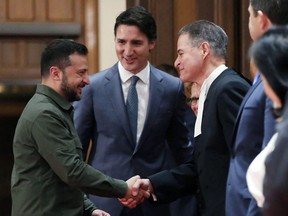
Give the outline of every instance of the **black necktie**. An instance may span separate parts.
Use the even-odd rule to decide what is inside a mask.
[[[136,145],[137,141],[137,127],[138,109],[138,97],[136,89],[136,84],[139,78],[140,77],[134,76],[131,77],[131,83],[128,92],[126,105],[131,129],[133,137],[134,144]]]

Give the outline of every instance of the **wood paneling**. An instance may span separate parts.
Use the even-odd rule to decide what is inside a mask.
[[[252,40],[250,36],[248,25],[249,21],[249,16],[248,11],[249,1],[242,0],[240,4],[240,19],[238,23],[239,33],[240,37],[239,41],[239,45],[238,47],[239,49],[235,57],[240,59],[240,67],[239,65],[240,70],[244,75],[252,80],[253,80],[254,75],[253,77],[252,69],[250,66],[250,61],[248,55],[249,46],[250,46]]]
[[[196,0],[180,0],[178,1],[173,1],[174,15],[174,25],[173,30],[174,38],[173,43],[174,41],[174,49],[173,51],[174,59],[176,59],[177,55],[176,49],[177,51],[177,45],[178,33],[181,28],[182,27],[186,24],[190,23],[196,20],[197,19],[198,11],[197,7]]]
[[[38,22],[45,22],[47,18],[46,6],[47,2],[46,0],[34,0],[38,2],[37,3],[35,2],[36,3],[34,7],[35,7],[35,16]]]
[[[81,31],[81,27],[85,26],[84,14],[84,4],[77,0],[25,0],[0,0],[0,19],[2,31],[0,38],[0,55],[1,59],[0,76],[0,80],[15,80],[30,79],[35,80],[40,79],[40,57],[43,49],[51,39],[62,37],[74,39],[78,41],[84,42],[85,34],[87,32]],[[92,50],[92,54],[95,54],[95,47],[90,47]],[[97,67],[97,64],[93,63],[93,67]],[[97,17],[94,17],[95,21],[93,22],[97,22]],[[94,4],[97,4],[97,1],[93,0]],[[49,32],[44,30],[50,29]]]
[[[45,47],[46,46],[42,43],[38,41],[34,41],[28,41],[27,44],[27,53],[25,62],[28,68],[32,68],[39,67],[39,56],[37,54],[42,52]]]
[[[174,49],[173,43],[174,45],[173,24],[174,26],[173,17],[173,5],[171,1],[169,0],[163,0],[159,1],[149,1],[149,10],[154,16],[156,23],[156,24],[161,23],[161,25],[157,25],[157,37],[158,37],[155,49],[151,53],[151,62],[156,65],[164,63],[172,64],[173,66],[174,62],[174,57],[173,53]],[[161,21],[165,19],[165,22]]]
[[[16,42],[8,40],[4,41],[4,40],[2,41],[3,45],[1,47],[1,65],[3,68],[3,69],[11,67],[19,66],[19,52],[17,52],[19,49],[19,43],[14,43]],[[0,72],[2,78],[4,75],[2,69]]]
[[[49,0],[48,3],[48,20],[50,21],[65,22],[69,22],[74,21],[74,13],[76,8],[75,7],[74,0],[60,0],[62,1],[56,0]]]
[[[174,24],[175,22],[174,28],[177,34],[181,27],[186,24],[194,21],[197,19],[198,11],[196,7],[197,6],[196,1],[197,0],[181,0],[177,1],[173,1],[174,13]]]
[[[234,53],[238,50],[239,46],[238,47],[240,37],[238,29],[238,25],[234,25],[240,21],[238,20],[240,13],[239,8],[239,4],[238,6],[239,1],[219,0],[211,0],[210,4],[214,6],[209,10],[204,2],[199,4],[199,19],[207,19],[217,24],[223,28],[227,34],[229,39],[228,47],[227,66],[233,67],[239,69],[239,58],[235,58]]]
[[[88,57],[89,67],[89,72],[94,72],[99,71],[99,67],[98,50],[99,46],[98,35],[98,21],[97,23],[98,17],[98,1],[92,0],[86,0],[86,2],[84,10],[84,16],[85,14],[84,21],[85,22],[84,29],[84,39],[83,43],[85,43],[89,51]]]
[[[7,16],[7,4],[6,0],[0,0],[0,20],[1,22],[5,20],[6,20]]]
[[[8,17],[7,17],[9,21],[33,21],[35,17],[35,0],[20,0],[22,1],[16,0],[9,0],[8,3]],[[16,4],[16,8],[15,6]]]

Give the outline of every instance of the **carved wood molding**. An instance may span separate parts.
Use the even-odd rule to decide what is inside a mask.
[[[57,23],[47,22],[43,23],[39,22],[32,22],[28,23],[18,22],[3,22],[5,23],[0,23],[0,36],[62,36],[79,37],[81,33],[81,24],[79,23]]]

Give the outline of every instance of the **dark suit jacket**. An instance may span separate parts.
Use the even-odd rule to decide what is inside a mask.
[[[79,102],[75,104],[75,125],[84,148],[86,150],[91,137],[93,141],[93,147],[89,163],[95,168],[100,170],[106,174],[113,177],[125,180],[137,174],[144,177],[160,171],[169,168],[171,163],[170,153],[172,153],[178,164],[187,161],[192,156],[192,149],[188,142],[187,129],[184,124],[185,108],[185,98],[183,85],[180,79],[167,74],[151,66],[150,81],[150,93],[146,119],[142,133],[136,148],[132,142],[132,134],[129,127],[129,123],[122,91],[121,83],[117,63],[113,67],[91,76],[91,84],[83,89],[82,98]],[[105,198],[90,196],[90,199],[100,208],[107,211],[112,215],[119,215],[123,208],[123,206],[117,199]],[[149,202],[145,202],[134,211],[133,215],[159,215],[163,214],[169,215],[168,206],[153,207]]]
[[[230,156],[230,145],[233,128],[241,102],[250,85],[241,76],[231,69],[226,69],[220,76],[215,79],[210,88],[205,101],[204,106],[202,124],[202,134],[196,137],[194,144],[195,150],[194,157],[190,162],[169,171],[164,171],[155,175],[149,176],[159,202],[166,202],[177,198],[190,192],[194,193],[198,190],[201,214],[208,216],[225,216],[225,201],[226,181],[228,172]]]
[[[247,187],[246,176],[247,169],[255,157],[259,154],[262,149],[262,146],[266,146],[270,139],[274,133],[274,127],[275,123],[272,111],[271,101],[265,95],[261,78],[250,88],[241,105],[234,130],[232,142],[232,154],[227,182],[226,201],[226,216],[252,216],[261,215],[260,209],[258,208],[255,200],[249,192]]]

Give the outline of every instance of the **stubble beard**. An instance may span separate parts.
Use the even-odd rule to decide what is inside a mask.
[[[61,84],[61,90],[62,92],[68,100],[70,102],[79,101],[80,99],[80,97],[76,94],[78,93],[74,90],[75,89],[71,87],[68,82],[67,76],[64,74]]]

